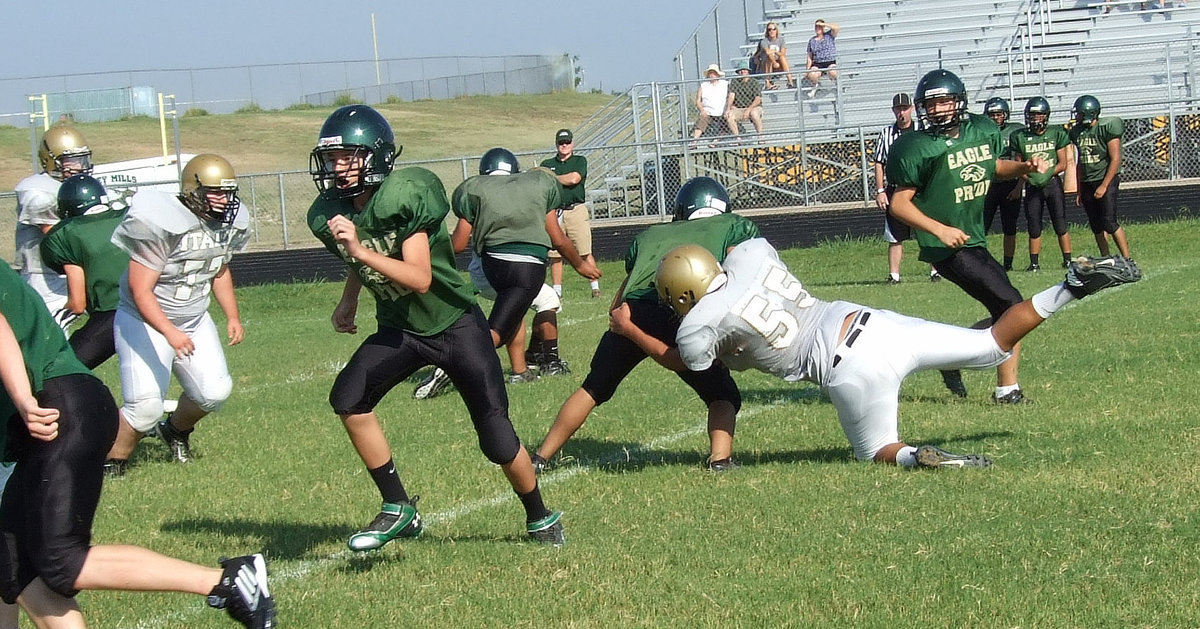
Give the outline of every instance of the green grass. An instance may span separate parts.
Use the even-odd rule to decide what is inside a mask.
[[[238,290],[248,339],[227,353],[235,379],[235,392],[223,410],[203,421],[192,442],[202,458],[186,467],[170,463],[160,442],[143,442],[127,479],[106,484],[95,530],[95,543],[136,543],[192,561],[211,563],[220,555],[267,550],[283,627],[429,626],[434,627],[790,626],[1179,627],[1199,624],[1196,509],[1200,474],[1194,455],[1200,445],[1196,300],[1200,274],[1184,243],[1200,238],[1200,221],[1126,226],[1145,280],[1074,304],[1033,332],[1026,342],[1020,380],[1036,405],[1007,409],[989,404],[993,372],[967,372],[970,399],[952,401],[935,373],[915,373],[902,388],[901,434],[910,441],[984,453],[997,460],[992,470],[931,473],[854,462],[829,402],[810,384],[788,384],[757,372],[737,375],[745,397],[734,448],[745,468],[719,477],[700,469],[707,449],[702,406],[677,379],[647,361],[565,447],[566,462],[540,479],[549,505],[565,510],[569,545],[555,551],[522,542],[522,512],[498,469],[482,457],[458,395],[412,401],[413,382],[400,384],[378,409],[404,481],[427,519],[425,536],[358,557],[343,549],[347,535],[373,517],[379,497],[325,400],[335,372],[374,324],[364,317],[360,337],[334,335],[327,321],[340,287],[323,283],[265,286]],[[783,253],[786,261],[816,297],[854,301],[948,322],[967,324],[982,316],[982,308],[951,284],[925,282],[913,248],[905,252],[904,285],[885,287],[884,243],[862,239]],[[590,300],[584,280],[570,277],[562,320],[563,352],[576,373],[509,388],[514,424],[528,444],[538,443],[564,399],[581,383],[597,339],[606,327],[605,300]],[[228,627],[226,618],[186,595],[99,592],[80,595],[92,627]],[[1061,277],[1049,270],[1010,276],[1027,297]],[[620,282],[621,265],[604,263],[606,292]],[[1089,233],[1074,231],[1077,253],[1095,250]],[[116,365],[108,364],[99,374],[116,389]]]

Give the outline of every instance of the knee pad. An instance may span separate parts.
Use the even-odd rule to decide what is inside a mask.
[[[141,433],[146,433],[153,429],[156,423],[161,420],[164,413],[163,400],[157,397],[138,400],[126,400],[122,410],[122,414],[128,424],[135,430]]]
[[[506,465],[515,459],[520,448],[520,442],[511,426],[506,429],[501,429],[497,426],[485,432],[481,432],[479,436],[479,447],[489,461],[498,465]]]
[[[230,376],[226,376],[204,383],[203,390],[194,392],[190,391],[186,392],[199,408],[209,413],[217,411],[232,393],[232,380]]]
[[[530,306],[537,313],[549,311],[558,311],[561,307],[561,299],[555,291],[548,284],[543,284],[537,295]]]

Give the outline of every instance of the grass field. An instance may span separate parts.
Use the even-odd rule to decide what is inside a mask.
[[[172,464],[159,441],[144,441],[127,478],[106,484],[95,530],[96,543],[136,543],[195,562],[212,563],[221,555],[266,550],[283,627],[427,626],[432,627],[790,626],[1177,627],[1200,625],[1197,512],[1200,475],[1194,454],[1200,442],[1196,377],[1198,266],[1183,243],[1200,238],[1200,222],[1192,220],[1127,227],[1145,280],[1074,304],[1043,324],[1025,343],[1021,384],[1037,404],[1016,408],[990,405],[992,372],[965,373],[970,399],[951,400],[935,373],[915,374],[902,389],[901,434],[910,441],[987,454],[997,462],[991,470],[952,472],[913,471],[854,462],[830,404],[815,387],[748,372],[737,376],[745,398],[734,449],[744,469],[716,476],[700,468],[707,450],[702,406],[675,378],[647,361],[564,449],[565,460],[540,480],[549,505],[566,511],[568,545],[556,550],[522,542],[522,511],[499,471],[482,457],[458,395],[414,402],[411,382],[400,385],[378,408],[404,481],[427,519],[425,536],[359,556],[345,550],[345,537],[374,516],[379,497],[325,400],[334,375],[362,338],[333,334],[327,320],[340,288],[331,284],[273,285],[238,290],[248,340],[227,352],[236,385],[227,407],[202,422],[192,441],[201,458],[186,467]],[[911,249],[905,259],[906,284],[883,287],[884,245],[876,239],[786,251],[785,260],[816,297],[854,301],[963,325],[979,317],[982,309],[951,284],[920,281],[924,269]],[[510,388],[513,422],[528,445],[538,444],[562,402],[583,379],[597,338],[606,327],[605,300],[591,300],[584,280],[572,277],[561,318],[563,352],[576,373]],[[229,627],[224,615],[185,595],[97,592],[80,595],[91,627]],[[1057,269],[1011,276],[1026,296],[1060,279]],[[621,266],[604,264],[606,290],[619,284]],[[1074,231],[1077,253],[1093,249],[1089,233]],[[98,374],[116,389],[116,365],[107,363]]]

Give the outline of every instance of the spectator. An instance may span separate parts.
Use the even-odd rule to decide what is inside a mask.
[[[706,131],[711,121],[715,119],[720,119],[724,116],[729,94],[729,82],[723,79],[724,73],[717,64],[711,64],[705,71],[706,80],[699,85],[695,103],[698,110],[698,115],[692,138],[697,139]]]
[[[819,81],[822,73],[827,73],[832,80],[836,81],[838,74],[836,68],[837,49],[835,40],[840,30],[839,25],[819,19],[815,22],[815,35],[809,40],[807,48],[807,71],[806,75],[811,85],[808,95],[809,99],[815,96],[819,85]]]
[[[590,211],[585,202],[586,198],[587,158],[574,154],[573,132],[566,128],[556,131],[556,155],[541,162],[540,166],[553,171],[563,188],[562,203],[557,212],[557,217],[562,230],[574,245],[580,257],[589,264],[594,265],[590,224]],[[553,288],[557,295],[562,296],[563,261],[559,252],[553,249],[548,252]],[[599,298],[601,294],[598,279],[589,280],[592,299]]]
[[[737,78],[730,82],[728,99],[726,104],[725,119],[731,132],[735,137],[740,134],[740,121],[749,120],[753,125],[760,137],[762,133],[762,109],[761,88],[756,79],[749,76],[750,72],[748,64],[744,59],[737,63]]]
[[[787,59],[787,48],[776,22],[769,22],[766,27],[763,39],[759,43],[758,47],[754,55],[755,64],[758,73],[767,75],[765,85],[767,90],[773,90],[778,87],[770,80],[774,73],[783,72],[789,88],[795,88],[795,81],[790,72],[790,65]]]
[[[1084,208],[1090,226],[1102,255],[1109,255],[1108,233],[1112,237],[1122,256],[1129,257],[1130,251],[1125,231],[1117,222],[1116,209],[1120,167],[1122,160],[1121,139],[1123,132],[1123,120],[1115,117],[1100,118],[1101,106],[1097,98],[1085,94],[1075,101],[1073,109],[1074,124],[1069,133],[1070,140],[1077,146],[1078,156],[1075,172],[1077,187],[1076,203]]]

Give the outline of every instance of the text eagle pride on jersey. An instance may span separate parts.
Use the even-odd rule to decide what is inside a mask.
[[[956,176],[962,184],[955,187],[955,203],[959,203],[985,197],[990,187],[991,177],[987,168],[979,165],[980,162],[994,162],[994,156],[988,144],[982,144],[977,146],[964,148],[946,153],[947,166],[952,173],[956,171]]]

